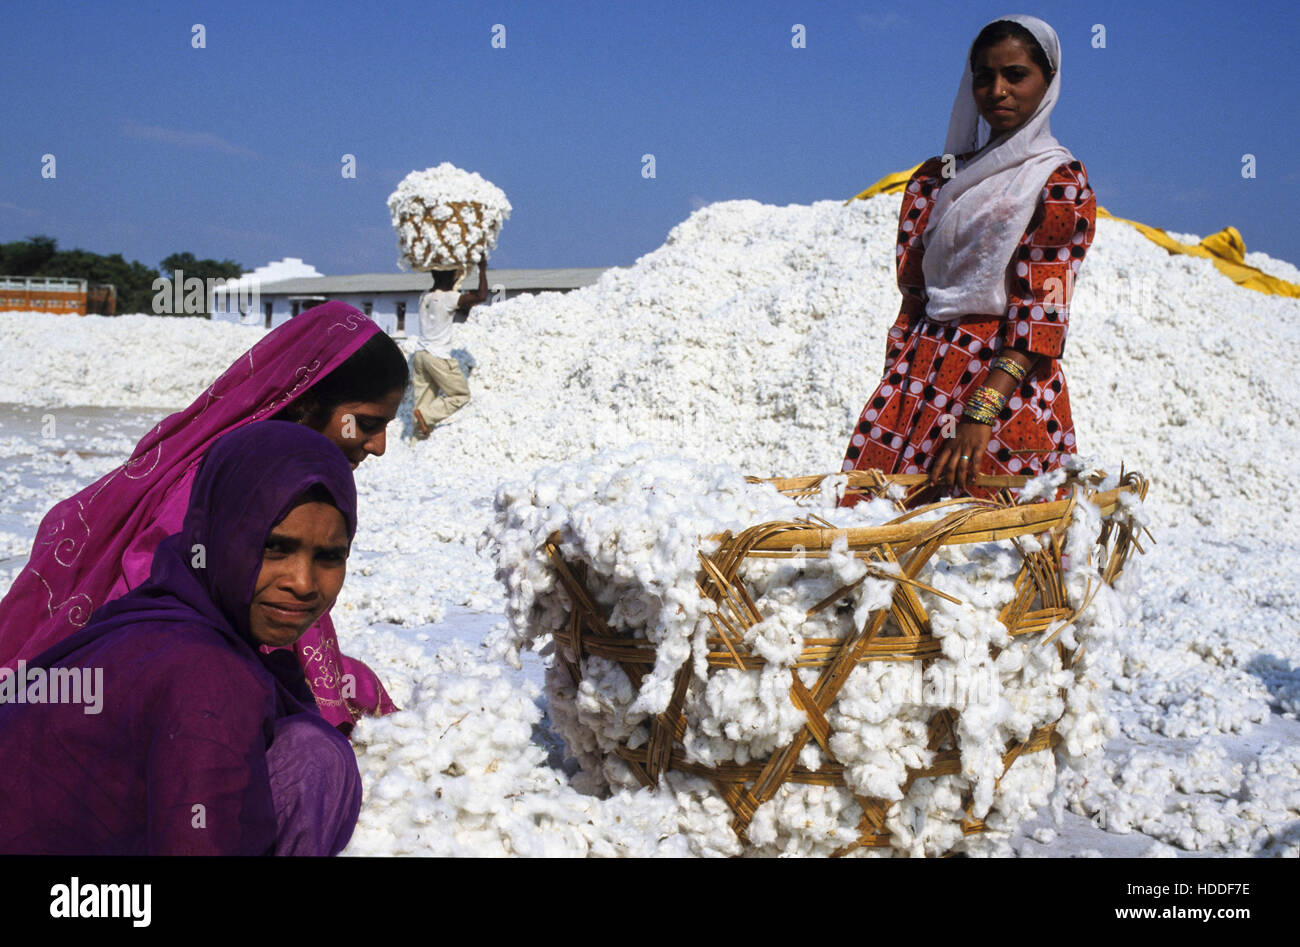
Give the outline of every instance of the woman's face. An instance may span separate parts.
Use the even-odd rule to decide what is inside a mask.
[[[267,538],[250,608],[250,627],[253,638],[263,644],[280,647],[291,645],[325,612],[333,605],[343,585],[350,546],[343,514],[331,504],[307,501],[296,506],[271,531]]]
[[[337,406],[330,417],[319,431],[339,446],[354,469],[369,455],[382,456],[386,448],[386,427],[396,416],[403,393],[403,389],[396,389],[380,401],[360,402],[346,402]]]
[[[1047,90],[1048,80],[1039,67],[1033,62],[1027,45],[1019,39],[1008,38],[977,53],[972,74],[972,91],[977,108],[995,135],[1013,131],[1023,125],[1033,115]]]

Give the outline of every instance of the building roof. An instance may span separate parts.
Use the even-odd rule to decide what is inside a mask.
[[[88,280],[59,277],[29,276],[0,276],[0,288],[20,290],[71,291],[85,291]]]
[[[344,294],[422,292],[431,288],[431,276],[426,272],[364,274],[297,278],[260,284],[259,291],[263,294],[302,296],[332,296]],[[503,287],[507,291],[564,291],[594,284],[606,268],[530,269],[489,269],[488,280],[490,288]],[[476,269],[463,281],[462,290],[472,290],[478,285]]]

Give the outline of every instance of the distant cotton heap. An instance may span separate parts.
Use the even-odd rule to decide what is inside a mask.
[[[403,269],[426,270],[442,267],[466,266],[475,263],[482,252],[494,249],[503,223],[513,210],[503,191],[474,172],[467,172],[445,162],[435,167],[409,173],[389,197],[387,203],[398,240],[398,263]]]
[[[683,709],[685,761],[709,766],[762,760],[792,740],[807,718],[790,697],[790,672],[807,638],[844,640],[890,602],[896,583],[873,575],[842,541],[825,559],[747,559],[739,572],[763,619],[745,634],[745,646],[766,661],[761,670],[705,667],[714,604],[697,591],[698,552],[717,549],[706,537],[770,521],[793,521],[810,513],[768,485],[749,484],[732,468],[667,457],[645,444],[536,474],[530,483],[505,485],[498,492],[496,521],[487,533],[506,589],[510,634],[502,639],[509,658],[529,644],[548,654],[547,693],[550,717],[592,790],[636,790],[641,784],[614,751],[622,745],[634,750],[650,741],[649,717],[666,710],[676,674],[692,652],[697,656]],[[942,854],[962,844],[962,797],[971,794],[971,814],[1004,836],[1046,802],[1056,783],[1052,753],[1025,753],[1004,776],[1002,758],[1010,740],[1026,741],[1035,729],[1059,720],[1063,758],[1081,758],[1098,750],[1113,731],[1098,700],[1101,684],[1087,655],[1106,650],[1125,613],[1113,591],[1103,586],[1078,622],[1060,632],[1067,647],[1086,655],[1074,668],[1063,668],[1053,632],[1011,638],[997,616],[1013,596],[1021,559],[1009,542],[944,547],[918,578],[961,600],[961,605],[918,591],[944,650],[923,674],[919,662],[870,662],[856,666],[827,714],[833,733],[829,747],[843,767],[847,788],[788,784],[758,810],[749,829],[750,854],[826,855],[856,840],[862,811],[854,795],[892,802],[885,820],[894,850],[916,856]],[[588,589],[617,634],[655,642],[657,662],[636,688],[617,662],[574,654],[554,639],[567,625],[572,599],[557,580],[541,546],[555,532],[565,560],[584,565]],[[1089,555],[1102,527],[1096,508],[1083,501],[1068,536],[1068,586],[1076,601],[1099,584]],[[909,769],[930,766],[928,722],[943,708],[957,710],[961,775],[922,779],[905,788]],[[817,514],[837,528],[879,525],[897,518],[895,505],[884,499],[836,510],[833,497]],[[680,801],[701,805],[718,794],[705,780],[673,773],[664,780]],[[855,583],[842,607],[805,615],[820,600]],[[801,765],[816,771],[830,760],[811,742],[800,754]],[[819,677],[817,668],[801,668],[799,677],[810,689]],[[581,683],[574,681],[564,664],[581,664]],[[1141,516],[1135,502],[1124,515]]]

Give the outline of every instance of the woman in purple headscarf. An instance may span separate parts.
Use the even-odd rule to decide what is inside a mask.
[[[285,648],[331,607],[342,586],[357,515],[355,489],[348,463],[331,441],[301,425],[269,420],[224,436],[208,451],[195,476],[182,529],[158,545],[148,581],[98,610],[86,626],[12,672],[0,672],[0,754],[8,772],[0,788],[0,852],[11,854],[336,854],[348,843],[359,813],[362,789],[355,757],[346,738],[321,718],[298,663]]]
[[[300,422],[324,434],[340,448],[354,468],[368,455],[384,454],[386,425],[395,416],[410,375],[406,361],[393,341],[361,312],[340,302],[331,302],[304,312],[270,332],[226,370],[192,405],[164,420],[140,441],[127,463],[51,509],[39,526],[29,561],[0,603],[0,667],[13,668],[18,660],[34,656],[85,625],[92,612],[146,580],[157,544],[180,529],[198,463],[218,436],[254,421],[272,417]],[[329,615],[325,615],[293,646],[324,718],[347,731],[362,713],[383,714],[396,709],[375,674],[362,663],[341,654]]]

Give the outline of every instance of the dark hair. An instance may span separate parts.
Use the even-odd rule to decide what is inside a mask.
[[[338,502],[326,486],[321,483],[314,483],[295,498],[294,506],[315,502],[324,503],[337,508]]]
[[[406,359],[395,342],[382,330],[375,333],[342,363],[318,381],[276,415],[275,419],[307,424],[314,429],[324,425],[338,405],[347,402],[366,402],[379,401],[394,391],[404,391],[411,379]]]
[[[456,270],[432,270],[433,285],[436,290],[447,291],[454,289]]]
[[[347,514],[340,510],[338,500],[325,484],[316,483],[304,490],[295,497],[290,509],[295,506],[301,506],[305,503],[323,503],[327,506],[332,506],[343,515],[343,527],[347,529],[347,535],[350,540],[356,526],[347,522]]]
[[[281,518],[275,525],[279,525],[295,507],[311,503],[322,503],[337,509],[343,517],[345,529],[348,533],[349,541],[355,536],[355,523],[349,523],[347,515],[343,511],[338,500],[324,483],[316,482],[297,495]]]
[[[1052,67],[1044,50],[1030,31],[1020,24],[1009,20],[997,20],[984,27],[975,39],[971,47],[969,62],[970,69],[974,72],[976,56],[982,51],[1008,39],[1020,40],[1027,48],[1032,62],[1039,67],[1045,79],[1050,83],[1055,71]]]

